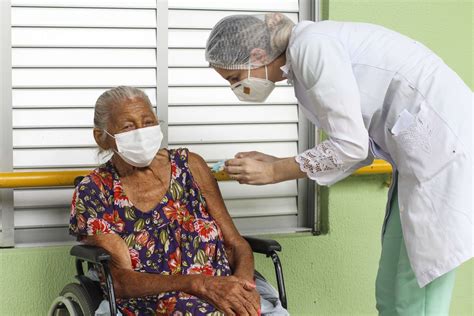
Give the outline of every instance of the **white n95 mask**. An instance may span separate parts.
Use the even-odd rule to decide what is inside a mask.
[[[240,81],[232,85],[231,84],[231,88],[240,101],[251,102],[264,102],[273,90],[275,85],[272,81],[268,80],[267,66],[265,64],[265,69],[266,79],[250,77],[250,66],[248,72],[248,78]]]
[[[133,166],[138,167],[145,167],[149,166],[159,150],[163,139],[163,134],[159,125],[146,127],[125,132],[117,134],[113,136],[104,130],[107,134],[115,139],[117,148],[116,152],[124,161]]]

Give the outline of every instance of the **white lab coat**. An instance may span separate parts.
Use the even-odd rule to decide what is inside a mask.
[[[412,268],[421,287],[473,257],[472,156],[472,92],[464,83],[444,62],[425,46],[396,32],[371,24],[328,21],[316,22],[303,21],[294,27],[286,54],[287,62],[282,69],[294,87],[301,109],[314,124],[325,131],[329,138],[324,147],[312,149],[306,156],[305,167],[297,157],[303,171],[315,164],[308,175],[320,184],[329,185],[349,175],[359,167],[370,164],[376,156],[391,162],[398,172],[398,195],[403,235]],[[387,202],[387,218],[390,206]],[[392,192],[390,188],[389,203]]]

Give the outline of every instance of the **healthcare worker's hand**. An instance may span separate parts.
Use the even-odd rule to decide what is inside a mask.
[[[241,152],[235,155],[234,159],[227,160],[225,163],[225,171],[229,174],[230,178],[237,181],[241,184],[247,184],[258,185],[271,184],[289,180],[297,179],[306,177],[306,173],[301,171],[299,165],[295,160],[295,157],[279,158],[254,151],[250,152]]]
[[[279,158],[256,151],[251,151],[249,152],[240,152],[235,155],[235,158],[252,158],[256,160],[267,162],[273,162],[279,159]]]
[[[244,152],[236,154],[236,159],[227,160],[225,164],[225,171],[229,174],[230,178],[237,181],[241,184],[261,185],[274,183],[274,163],[280,159],[278,158],[258,152]]]

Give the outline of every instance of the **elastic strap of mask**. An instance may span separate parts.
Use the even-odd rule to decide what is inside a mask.
[[[107,131],[108,130],[103,129],[104,132],[111,137],[115,139],[116,138]],[[111,150],[116,153],[118,154],[118,150],[117,152],[116,150],[112,148],[113,149],[108,149]]]
[[[248,78],[250,78],[251,67],[250,65],[250,61],[249,59],[248,72]],[[268,72],[267,65],[265,65],[265,68],[266,80],[268,80]]]
[[[104,132],[111,137],[115,139],[115,137],[108,132],[106,131],[108,130],[103,129]]]

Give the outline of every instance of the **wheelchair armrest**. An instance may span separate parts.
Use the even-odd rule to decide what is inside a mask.
[[[105,261],[109,261],[111,258],[110,254],[104,249],[100,247],[93,246],[87,245],[76,245],[71,248],[70,253],[71,255],[88,262],[100,264]]]
[[[277,251],[281,251],[282,247],[281,246],[277,241],[269,239],[265,239],[256,237],[243,236],[244,239],[248,242],[252,249],[252,251],[270,256],[273,252]]]
[[[109,300],[110,315],[117,315],[117,308],[115,302],[115,295],[113,282],[112,275],[109,268],[108,263],[111,259],[111,255],[104,249],[100,247],[93,246],[87,245],[76,245],[71,248],[70,253],[71,255],[76,257],[76,267],[77,273],[76,278],[83,284],[87,284],[87,281],[84,281],[84,279],[89,279],[84,276],[83,265],[83,261],[88,262],[88,269],[90,269],[93,264],[100,264],[105,278],[107,296]]]

